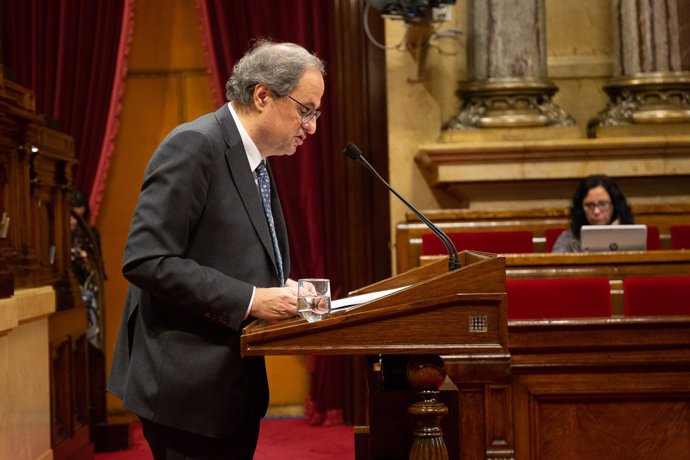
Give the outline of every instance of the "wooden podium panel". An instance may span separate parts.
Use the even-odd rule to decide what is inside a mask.
[[[399,379],[386,377],[386,359],[381,359],[381,370],[367,368],[367,426],[356,427],[357,459],[406,458],[409,449],[409,459],[448,459],[448,452],[456,458],[461,449],[458,426],[460,420],[457,389],[452,382],[441,386],[446,375],[440,355],[462,356],[466,363],[481,374],[491,374],[485,368],[506,370],[508,366],[505,279],[505,259],[492,254],[464,251],[460,255],[461,267],[449,273],[447,259],[419,268],[360,289],[352,294],[361,294],[398,288],[402,289],[373,301],[352,308],[334,311],[330,317],[313,323],[297,318],[272,323],[256,321],[244,329],[241,339],[241,350],[244,355],[294,354],[351,355],[416,355],[409,360],[416,365],[393,366],[388,376],[408,376],[408,387],[388,384]],[[410,405],[411,401],[419,398],[418,391],[423,401]],[[408,361],[404,356],[390,361]]]
[[[355,292],[357,294],[404,287],[397,292],[349,309],[337,310],[328,318],[312,323],[296,318],[270,324],[263,321],[256,321],[244,329],[241,339],[241,348],[244,355],[294,354],[353,355],[390,354],[445,354],[449,353],[506,354],[506,327],[504,259],[493,255],[466,251],[461,254],[461,268],[447,273],[447,261],[441,261],[380,282]]]
[[[501,341],[505,341],[500,325],[500,308],[504,294],[457,294],[436,298],[432,300],[406,303],[397,302],[393,305],[383,305],[367,308],[360,307],[348,311],[338,312],[317,323],[306,323],[300,319],[288,320],[278,326],[265,326],[258,330],[245,333],[244,355],[289,354],[358,355],[381,354],[429,354],[503,352]],[[473,328],[473,322],[484,323],[480,328]]]

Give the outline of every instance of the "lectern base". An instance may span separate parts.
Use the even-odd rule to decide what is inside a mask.
[[[370,370],[367,374],[368,408],[369,427],[355,427],[356,460],[379,460],[408,459],[413,440],[413,433],[415,429],[415,420],[413,416],[407,413],[407,408],[419,401],[419,393],[411,388],[405,389],[388,389],[384,388],[381,372]],[[449,458],[459,458],[459,442],[458,431],[459,409],[459,391],[450,379],[446,379],[440,390],[438,398],[448,409],[448,414],[441,419],[441,426]]]

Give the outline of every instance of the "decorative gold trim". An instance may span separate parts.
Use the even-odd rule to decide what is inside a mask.
[[[609,102],[606,108],[588,123],[589,136],[594,137],[597,128],[635,124],[651,124],[690,123],[690,72],[657,72],[651,73],[620,76],[612,78],[602,87],[609,96]]]
[[[508,78],[466,82],[461,84],[458,94],[464,102],[459,114],[450,120],[444,125],[443,129],[452,131],[476,129],[569,126],[574,126],[575,122],[570,115],[552,101],[552,96],[559,90],[552,82],[545,80]]]

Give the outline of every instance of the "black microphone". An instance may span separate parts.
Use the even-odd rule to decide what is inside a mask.
[[[362,164],[372,173],[397,197],[440,239],[447,251],[449,256],[449,271],[459,268],[460,264],[458,252],[453,242],[445,232],[444,232],[413,206],[387,183],[379,174],[368,162],[363,156],[361,151],[353,142],[348,143],[343,152],[350,158]]]

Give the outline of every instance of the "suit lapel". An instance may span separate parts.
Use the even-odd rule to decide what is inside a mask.
[[[229,169],[247,213],[261,241],[273,264],[276,275],[278,271],[268,226],[259,194],[254,178],[253,171],[251,171],[241,139],[227,106],[223,105],[216,113],[216,118],[222,127],[227,147],[225,154]]]

